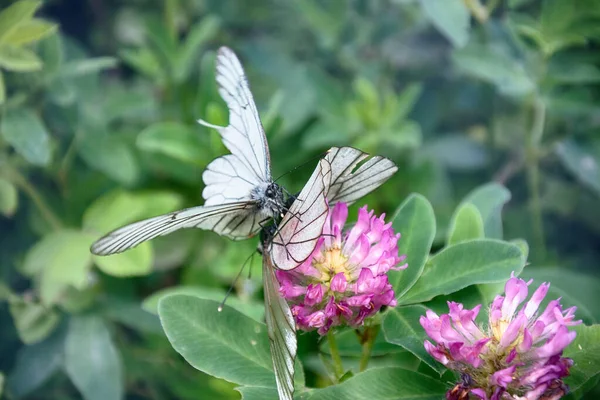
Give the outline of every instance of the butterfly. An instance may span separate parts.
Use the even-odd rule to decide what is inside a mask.
[[[213,160],[207,167],[202,176],[205,186],[202,194],[205,200],[204,205],[181,210],[136,222],[112,231],[92,244],[91,253],[98,255],[108,255],[122,252],[154,238],[185,228],[206,229],[236,240],[252,237],[263,229],[265,235],[262,241],[266,318],[277,385],[280,398],[291,399],[294,391],[293,380],[296,351],[295,324],[288,305],[279,294],[279,285],[275,275],[275,269],[291,270],[301,264],[314,250],[327,216],[328,205],[338,201],[352,202],[373,190],[398,170],[393,162],[381,156],[371,157],[359,150],[349,147],[331,148],[319,163],[313,174],[298,196],[289,198],[293,203],[288,207],[283,189],[272,180],[267,140],[244,71],[236,55],[229,48],[223,47],[218,50],[216,62],[216,79],[219,86],[219,92],[229,108],[229,123],[226,127],[216,126],[202,120],[198,122],[219,132],[225,145],[231,153]]]

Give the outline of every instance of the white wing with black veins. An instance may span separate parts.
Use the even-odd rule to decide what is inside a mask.
[[[332,147],[328,152],[325,158],[331,165],[332,176],[327,198],[331,205],[337,202],[341,202],[352,203],[362,197],[374,190],[390,178],[397,170],[397,166],[390,160],[381,156],[373,156],[369,158],[369,154],[363,152],[357,149],[350,147],[341,147],[343,148]]]
[[[219,87],[219,92],[229,109],[229,125],[225,127],[213,125],[202,120],[197,120],[201,124],[216,129],[220,134],[224,144],[232,154],[217,158],[209,164],[203,174],[203,180],[206,186],[203,192],[206,205],[220,204],[224,202],[228,202],[248,200],[250,192],[258,184],[271,182],[270,159],[267,141],[242,65],[233,51],[226,47],[221,47],[218,51],[216,63],[216,77]]]

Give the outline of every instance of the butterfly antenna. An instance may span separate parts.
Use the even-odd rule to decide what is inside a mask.
[[[245,267],[249,260],[251,260],[254,255],[254,250],[251,255],[246,259],[242,266],[242,267],[236,276],[234,280],[230,286],[223,300],[218,307],[218,312],[221,312],[226,301],[232,292],[235,285],[239,279]]]
[[[297,166],[285,173],[281,175],[273,181],[276,182],[281,178],[286,175],[298,169],[315,160],[316,159],[322,158],[324,156],[329,152],[327,151],[322,153],[321,153],[316,156],[311,158],[305,162]]]

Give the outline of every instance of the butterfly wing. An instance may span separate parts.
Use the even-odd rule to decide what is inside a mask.
[[[327,159],[322,159],[306,184],[278,226],[270,245],[271,257],[276,268],[283,270],[290,270],[295,268],[310,256],[316,245],[317,241],[321,235],[328,211],[328,205],[326,197],[331,178],[331,167]]]
[[[270,158],[266,136],[243,69],[239,60],[233,51],[226,47],[221,47],[218,51],[216,63],[216,79],[219,86],[219,93],[229,108],[229,125],[225,127],[216,126],[199,119],[200,124],[214,128],[220,133],[224,144],[229,150],[231,154],[216,159],[209,164],[203,175],[203,180],[206,186],[203,192],[206,205],[220,204],[225,201],[241,201],[249,199],[250,191],[261,183],[271,183]]]
[[[279,396],[279,400],[292,400],[294,391],[294,365],[297,349],[297,342],[295,326],[295,322],[289,306],[286,300],[280,295],[279,290],[280,285],[275,275],[275,270],[269,252],[263,252],[263,279],[266,322],[270,341],[270,348]]]
[[[265,218],[254,211],[256,206],[253,202],[238,202],[212,206],[198,206],[143,220],[117,229],[109,233],[94,243],[91,248],[92,253],[98,255],[107,255],[119,253],[125,251],[151,239],[185,228],[197,228],[211,230],[219,234],[239,239],[250,237],[259,230]]]
[[[382,184],[394,174],[397,170],[397,166],[390,160],[381,156],[373,156],[356,169],[357,165],[368,158],[368,154],[351,147],[341,147],[343,148],[332,147],[328,152],[325,158],[330,163],[331,167],[332,176],[327,198],[330,204],[342,201],[342,202],[351,203],[375,189]]]

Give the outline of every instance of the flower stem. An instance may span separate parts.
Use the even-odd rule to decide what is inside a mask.
[[[370,360],[373,347],[379,331],[380,327],[379,325],[375,325],[366,327],[364,332],[361,336],[362,352],[359,367],[359,371],[361,372],[367,369]]]
[[[539,146],[544,130],[546,111],[545,105],[541,99],[535,98],[533,101],[533,120],[531,128],[528,132],[528,136],[526,139],[526,160],[527,180],[530,199],[530,208],[532,219],[533,238],[538,255],[543,258],[546,252],[545,244],[540,192],[540,177],[538,161],[539,157]]]
[[[344,372],[342,361],[336,341],[335,336],[331,330],[327,333],[327,338],[330,349],[331,357],[333,362],[333,366],[335,378],[335,382],[339,382],[339,379],[343,376]]]

